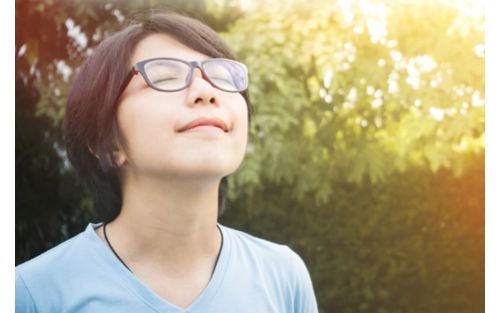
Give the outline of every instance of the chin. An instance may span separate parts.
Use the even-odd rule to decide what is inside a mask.
[[[170,170],[165,167],[165,171],[171,172],[173,168],[177,177],[199,177],[201,178],[206,177],[221,178],[225,176],[229,175],[235,172],[240,166],[241,162],[236,162],[233,160],[229,161],[218,159],[220,160],[192,160],[191,158],[190,162],[183,162],[172,168],[172,164],[169,165]]]
[[[218,166],[207,166],[207,165],[199,167],[196,171],[191,170],[191,174],[195,175],[199,175],[201,177],[216,177],[221,178],[229,175],[233,173],[237,170],[239,166],[229,166],[226,164]]]

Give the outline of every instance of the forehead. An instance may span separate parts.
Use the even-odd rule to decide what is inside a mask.
[[[134,64],[140,61],[147,59],[161,57],[168,57],[182,59],[187,61],[202,60],[208,59],[209,57],[186,46],[167,34],[156,33],[147,36],[138,43],[135,48],[131,60],[131,64]]]

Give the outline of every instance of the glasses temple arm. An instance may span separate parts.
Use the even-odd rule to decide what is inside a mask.
[[[124,79],[121,85],[120,86],[118,94],[115,103],[119,99],[123,92],[125,90],[133,76],[137,74],[137,72],[135,68],[132,68]]]

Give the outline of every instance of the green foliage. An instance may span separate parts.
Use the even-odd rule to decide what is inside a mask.
[[[24,80],[16,76],[16,114],[15,118],[16,144],[16,179],[15,183],[16,215],[16,263],[37,255],[80,231],[90,218],[92,205],[87,204],[86,192],[73,171],[69,170],[62,158],[61,135],[60,130],[54,126],[53,120],[46,116],[36,116],[35,111],[39,99],[39,95],[30,79]],[[19,60],[18,70],[27,65]]]
[[[444,2],[424,1],[413,3],[373,1],[372,7],[355,2],[341,6],[339,2],[319,1],[269,2],[246,14],[245,18],[239,20],[226,36],[249,66],[252,84],[251,95],[257,112],[252,131],[255,146],[248,155],[248,159],[259,158],[251,163],[254,170],[259,163],[260,181],[285,182],[292,185],[291,196],[300,199],[313,189],[317,194],[318,204],[323,204],[329,191],[307,177],[334,177],[360,183],[367,177],[373,184],[382,181],[395,172],[403,172],[413,166],[426,167],[435,172],[442,168],[453,168],[457,175],[461,173],[464,153],[472,149],[478,154],[484,146],[484,57],[475,53],[483,43],[482,18],[468,17],[455,7]],[[233,181],[239,189],[249,190],[260,186],[247,178],[248,171],[243,167],[242,172]]]

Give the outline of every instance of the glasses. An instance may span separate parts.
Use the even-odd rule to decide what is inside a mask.
[[[227,92],[242,92],[248,88],[248,71],[245,65],[236,61],[222,58],[217,58],[205,60],[200,62],[196,61],[188,62],[183,60],[172,58],[152,58],[136,63],[123,84],[123,90],[135,74],[140,73],[150,88],[164,92],[173,92],[182,90],[186,88],[191,84],[195,68],[200,68],[203,77],[214,87]]]

